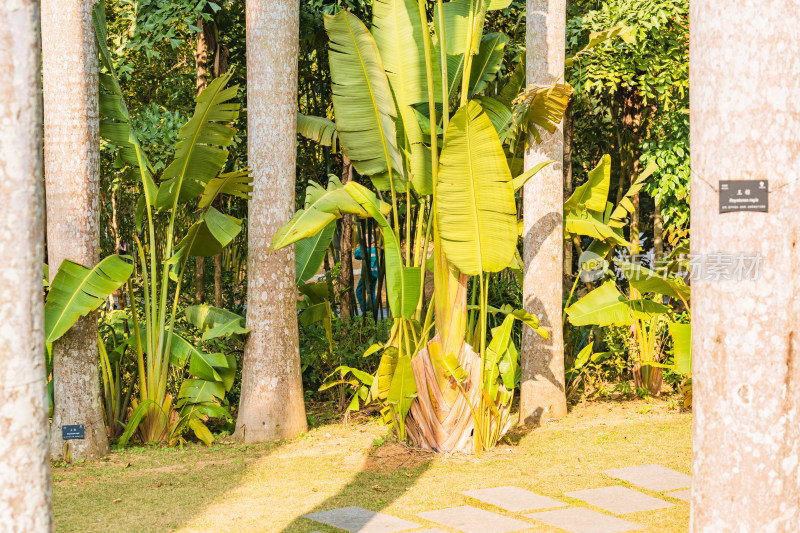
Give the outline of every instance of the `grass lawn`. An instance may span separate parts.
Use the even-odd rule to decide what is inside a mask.
[[[670,410],[665,402],[651,400],[592,402],[574,406],[566,418],[529,431],[513,431],[497,449],[479,456],[441,455],[419,452],[392,441],[385,428],[372,420],[351,421],[347,427],[338,422],[319,426],[293,441],[270,445],[218,444],[209,448],[199,445],[177,448],[132,448],[103,460],[53,468],[55,518],[57,532],[111,531],[116,532],[272,532],[279,533],[342,532],[300,517],[304,513],[355,505],[407,519],[429,527],[442,527],[415,516],[419,512],[468,504],[494,511],[500,510],[467,498],[459,493],[469,489],[513,485],[577,505],[587,505],[562,495],[570,491],[627,483],[607,477],[602,471],[653,462],[689,474],[691,463],[691,414]],[[688,531],[689,503],[667,498],[675,506],[662,510],[624,515],[624,519],[647,526],[646,531],[662,533]],[[533,525],[528,531],[556,531],[560,529]],[[504,514],[524,520],[523,515]]]

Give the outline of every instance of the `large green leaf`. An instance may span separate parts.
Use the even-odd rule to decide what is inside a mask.
[[[170,344],[170,364],[179,368],[183,368],[192,356],[201,351],[192,343],[177,333],[173,332]]]
[[[616,261],[615,264],[625,275],[631,286],[642,294],[654,293],[666,296],[680,300],[684,302],[688,302],[690,298],[690,287],[683,282],[682,279],[668,277],[640,265],[623,261]]]
[[[299,241],[295,244],[296,266],[296,279],[298,284],[303,284],[316,274],[322,264],[328,248],[331,244],[336,226],[331,223],[325,229],[313,236]]]
[[[682,375],[689,375],[692,371],[691,329],[691,324],[673,323],[669,323],[668,327],[673,340],[675,370]]]
[[[441,156],[437,192],[437,222],[444,250],[449,260],[463,273],[477,276],[481,271],[494,272],[505,269],[513,259],[517,242],[517,224],[513,185],[503,148],[493,125],[478,103],[470,102],[456,112],[449,124]]]
[[[624,246],[630,246],[630,244],[622,235],[620,231],[605,224],[602,219],[602,215],[592,212],[584,210],[566,212],[564,220],[564,229],[566,234],[581,235],[607,242]]]
[[[92,11],[92,20],[97,41],[101,65],[104,71],[99,74],[100,87],[99,98],[99,110],[101,118],[99,126],[99,135],[120,149],[119,157],[126,163],[139,170],[143,185],[144,192],[150,200],[151,205],[155,203],[157,188],[152,177],[153,167],[149,162],[136,133],[130,122],[130,117],[107,44],[107,28],[105,10],[105,2],[96,2]]]
[[[515,317],[509,313],[504,319],[501,325],[492,329],[492,338],[486,349],[486,354],[484,364],[484,381],[483,388],[489,393],[493,400],[496,400],[496,381],[500,374],[499,364],[501,360],[505,355],[511,342],[511,334]]]
[[[187,233],[177,246],[178,254],[187,253],[192,256],[212,256],[221,252],[241,230],[241,220],[221,212],[210,206],[205,214],[190,227]]]
[[[478,55],[473,58],[470,79],[470,96],[480,94],[490,83],[494,81],[502,65],[505,47],[509,41],[508,37],[501,33],[491,33],[484,36],[481,42]]]
[[[387,400],[398,361],[398,352],[397,348],[393,346],[389,346],[383,351],[376,375],[377,379],[374,380],[372,386],[373,390],[371,393],[372,397],[381,400]]]
[[[525,71],[526,63],[526,56],[523,52],[517,59],[516,65],[513,72],[505,85],[496,98],[502,104],[511,109],[513,102],[521,92],[525,83],[526,75]]]
[[[536,143],[543,142],[538,127],[552,134],[563,118],[567,106],[572,93],[572,87],[568,84],[555,84],[550,86],[529,85],[513,103],[513,124],[514,138],[518,139],[522,136],[527,144],[527,134],[533,135]]]
[[[198,203],[198,208],[203,209],[211,205],[218,195],[225,194],[249,200],[253,188],[252,183],[253,179],[248,168],[248,170],[220,174],[218,178],[211,179],[206,186],[202,196]]]
[[[608,281],[573,304],[565,310],[570,321],[574,326],[589,325],[607,326],[611,325],[620,326],[631,325],[635,320],[640,319],[646,320],[658,315],[665,313],[670,309],[649,299],[628,300],[618,290],[613,281]]]
[[[279,229],[274,236],[270,249],[275,250],[283,248],[305,238],[312,237],[329,225],[330,223],[346,214],[352,214],[364,218],[370,216],[344,189],[338,178],[331,176],[327,189],[312,181],[307,189],[305,208],[298,211],[290,221]],[[382,203],[380,209],[382,213],[387,214],[391,208],[388,204]]]
[[[226,124],[238,118],[239,104],[230,102],[238,93],[238,86],[226,87],[231,76],[230,72],[219,77],[197,96],[195,112],[192,117],[179,131],[175,157],[164,173],[156,201],[156,207],[160,209],[169,209],[176,203],[186,202],[195,198],[204,191],[205,185],[220,172],[228,156],[227,146],[231,144],[235,131]]]
[[[204,331],[202,340],[205,341],[220,337],[238,334],[247,334],[250,330],[244,327],[244,318],[237,314],[227,310],[204,304],[190,306],[185,309],[186,319],[194,326]]]
[[[621,228],[626,225],[626,219],[628,215],[633,213],[635,208],[630,198],[639,192],[643,187],[645,182],[658,168],[657,164],[651,161],[645,169],[632,184],[619,203],[611,213],[608,223],[611,227]]]
[[[216,403],[224,399],[225,393],[225,388],[222,382],[199,379],[185,379],[182,383],[178,395],[178,405],[182,406],[188,403]]]
[[[308,116],[297,112],[297,132],[304,137],[317,142],[323,146],[331,146],[335,149],[338,139],[338,134],[335,123],[327,118],[315,116]]]
[[[397,145],[397,132],[395,124],[397,112],[389,83],[374,39],[362,22],[347,10],[343,10],[333,16],[325,15],[325,27],[330,39],[329,58],[333,88],[332,98],[337,131],[342,149],[359,173],[370,177],[391,176],[396,191],[405,191],[405,183],[401,155]],[[377,187],[385,190],[390,187],[389,178],[373,180]]]
[[[61,337],[79,318],[98,308],[109,295],[121,287],[129,278],[133,271],[133,265],[124,259],[124,256],[112,255],[105,258],[92,268],[87,268],[75,262],[64,259],[52,282],[45,306],[45,342],[49,343]]]
[[[194,376],[203,380],[221,382],[225,388],[225,390],[229,390],[235,375],[236,365],[236,359],[232,354],[212,353],[207,353],[200,351],[192,355],[190,360],[189,373]]]
[[[373,17],[372,32],[395,99],[398,112],[398,134],[400,147],[408,162],[409,180],[414,188],[419,194],[426,195],[432,193],[431,158],[430,149],[424,144],[424,140],[413,105],[428,102],[426,64],[424,50],[427,28],[422,28],[416,0],[376,0],[373,5]],[[441,94],[441,77],[434,76],[434,94],[438,99]]]
[[[397,361],[392,378],[386,402],[391,405],[396,405],[399,412],[399,420],[401,435],[403,432],[403,423],[406,416],[414,399],[417,395],[417,390],[411,362],[411,357],[407,354],[401,354]]]
[[[419,267],[404,267],[400,244],[389,223],[380,210],[380,200],[370,191],[358,183],[352,181],[345,184],[345,189],[352,198],[361,205],[377,223],[381,229],[384,242],[385,265],[387,297],[392,315],[396,318],[402,317],[407,318],[413,317],[417,305],[420,299],[421,287],[421,271]]]
[[[480,103],[484,111],[490,119],[502,143],[505,140],[509,133],[512,120],[512,113],[508,108],[497,100],[493,98],[485,96],[477,96],[474,100]]]
[[[443,27],[445,45],[448,81],[448,93],[450,100],[455,95],[462,80],[463,72],[466,62],[466,53],[476,54],[479,52],[486,9],[486,0],[455,0],[441,5],[445,24],[441,25],[438,9],[434,11],[434,23],[437,36],[441,36]],[[437,57],[441,55],[441,44],[436,45],[436,53]],[[474,16],[470,19],[471,8]],[[467,43],[471,42],[471,46]]]
[[[595,168],[589,172],[587,181],[583,184],[575,188],[574,192],[564,205],[564,210],[571,210],[586,209],[597,212],[605,212],[610,186],[611,159],[609,155],[605,154]]]

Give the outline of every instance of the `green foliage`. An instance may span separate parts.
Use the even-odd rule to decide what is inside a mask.
[[[133,402],[133,410],[120,442],[124,446],[135,431],[143,442],[177,442],[188,427],[208,445],[214,438],[204,423],[211,417],[229,418],[224,396],[233,386],[238,364],[233,355],[206,351],[190,342],[176,326],[183,278],[189,256],[206,256],[220,253],[241,230],[241,220],[221,212],[211,205],[220,194],[246,199],[251,188],[246,171],[222,174],[235,133],[229,123],[238,117],[239,105],[233,101],[238,94],[237,86],[228,87],[231,74],[221,75],[197,96],[194,114],[178,131],[173,159],[161,173],[149,162],[129,113],[106,41],[107,34],[104,5],[99,2],[92,13],[104,70],[101,74],[101,133],[109,142],[108,149],[118,149],[117,165],[139,182],[141,195],[137,210],[137,225],[146,221],[144,242],[134,233],[141,279],[128,287],[134,341],[125,341],[135,349],[140,397]],[[186,318],[202,331],[202,342],[247,333],[240,316],[206,305],[186,309]],[[182,225],[178,223],[186,206],[199,199],[200,209],[181,236]],[[169,390],[180,383],[178,390]]]
[[[88,268],[69,260],[63,260],[50,286],[45,307],[45,343],[51,343],[62,336],[79,318],[98,308],[109,295],[121,287],[128,279],[133,271],[133,265],[119,256],[109,256],[100,261],[97,265]]]

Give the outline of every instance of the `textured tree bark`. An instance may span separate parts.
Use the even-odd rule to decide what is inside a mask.
[[[340,294],[340,318],[345,319],[353,317],[354,294],[353,258],[352,243],[352,235],[353,215],[344,215],[342,219],[342,229],[340,239],[340,271],[338,279]],[[353,168],[346,156],[343,156],[342,184],[344,184],[352,179]]]
[[[692,188],[691,209],[691,251],[706,258],[714,252],[762,254],[758,281],[706,281],[703,271],[692,284],[694,451],[691,531],[698,532],[796,532],[800,526],[800,365],[799,347],[800,323],[800,223],[798,169],[800,165],[800,54],[800,13],[794,0],[775,0],[768,2],[695,0],[691,4],[691,28],[690,63]],[[769,213],[719,213],[718,180],[769,179]]]
[[[254,179],[248,222],[248,267],[247,324],[251,331],[245,348],[242,388],[236,435],[247,443],[290,438],[307,429],[300,367],[296,308],[295,255],[293,247],[268,254],[271,238],[280,227],[291,219],[295,208],[296,123],[299,25],[299,3],[295,0],[246,0],[248,132],[249,162]]]
[[[565,111],[564,119],[563,164],[564,186],[564,197],[567,198],[573,193],[573,182],[572,157],[574,134],[574,123],[572,113],[573,104],[571,100]],[[572,241],[566,241],[564,244],[564,270],[563,274],[565,282],[571,284],[573,280],[572,275],[573,252],[574,248]]]
[[[196,87],[198,95],[208,86],[208,42],[206,36],[205,25],[201,17],[197,23],[200,30],[197,34],[197,41],[195,51],[196,81]],[[199,304],[204,303],[205,297],[205,257],[201,256],[195,256],[195,290],[194,303]]]
[[[41,6],[44,115],[44,152],[47,217],[48,262],[52,279],[64,259],[70,259],[86,266],[93,266],[99,259],[99,128],[97,54],[91,15],[93,0],[43,0]],[[67,460],[104,456],[109,450],[102,411],[98,365],[97,315],[93,313],[80,319],[53,347],[54,383],[55,404],[52,423],[51,454],[53,458]],[[61,426],[67,424],[84,424],[85,439],[64,441],[61,436]]]
[[[662,257],[664,252],[663,239],[663,219],[661,213],[661,204],[659,201],[655,200],[653,219],[653,247],[656,260],[660,260]]]
[[[533,334],[530,329],[524,327],[521,355],[521,381],[520,422],[538,424],[549,419],[563,417],[567,412],[564,382],[564,355],[562,319],[563,217],[563,130],[560,124],[553,136],[542,131],[544,141],[538,145],[532,144],[525,156],[525,168],[529,168],[545,160],[557,161],[543,170],[525,186],[523,211],[524,217],[524,274],[523,301],[526,310],[539,317],[540,323],[550,331],[550,338],[545,340]],[[527,83],[548,84],[564,81],[566,7],[564,0],[527,0]]]
[[[0,220],[0,327],[0,468],[0,531],[11,533],[46,533],[53,530],[50,479],[48,409],[43,337],[42,266],[44,259],[43,239],[44,233],[40,80],[39,3],[35,0],[7,0],[0,4],[0,16],[5,23],[0,28],[0,46],[5,51],[0,58],[0,67],[5,74],[5,81],[0,87],[0,190],[6,202],[4,215]]]

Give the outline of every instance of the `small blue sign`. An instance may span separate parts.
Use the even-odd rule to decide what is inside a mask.
[[[62,440],[81,440],[85,438],[85,434],[84,425],[79,424],[77,425],[66,425],[62,426]]]

